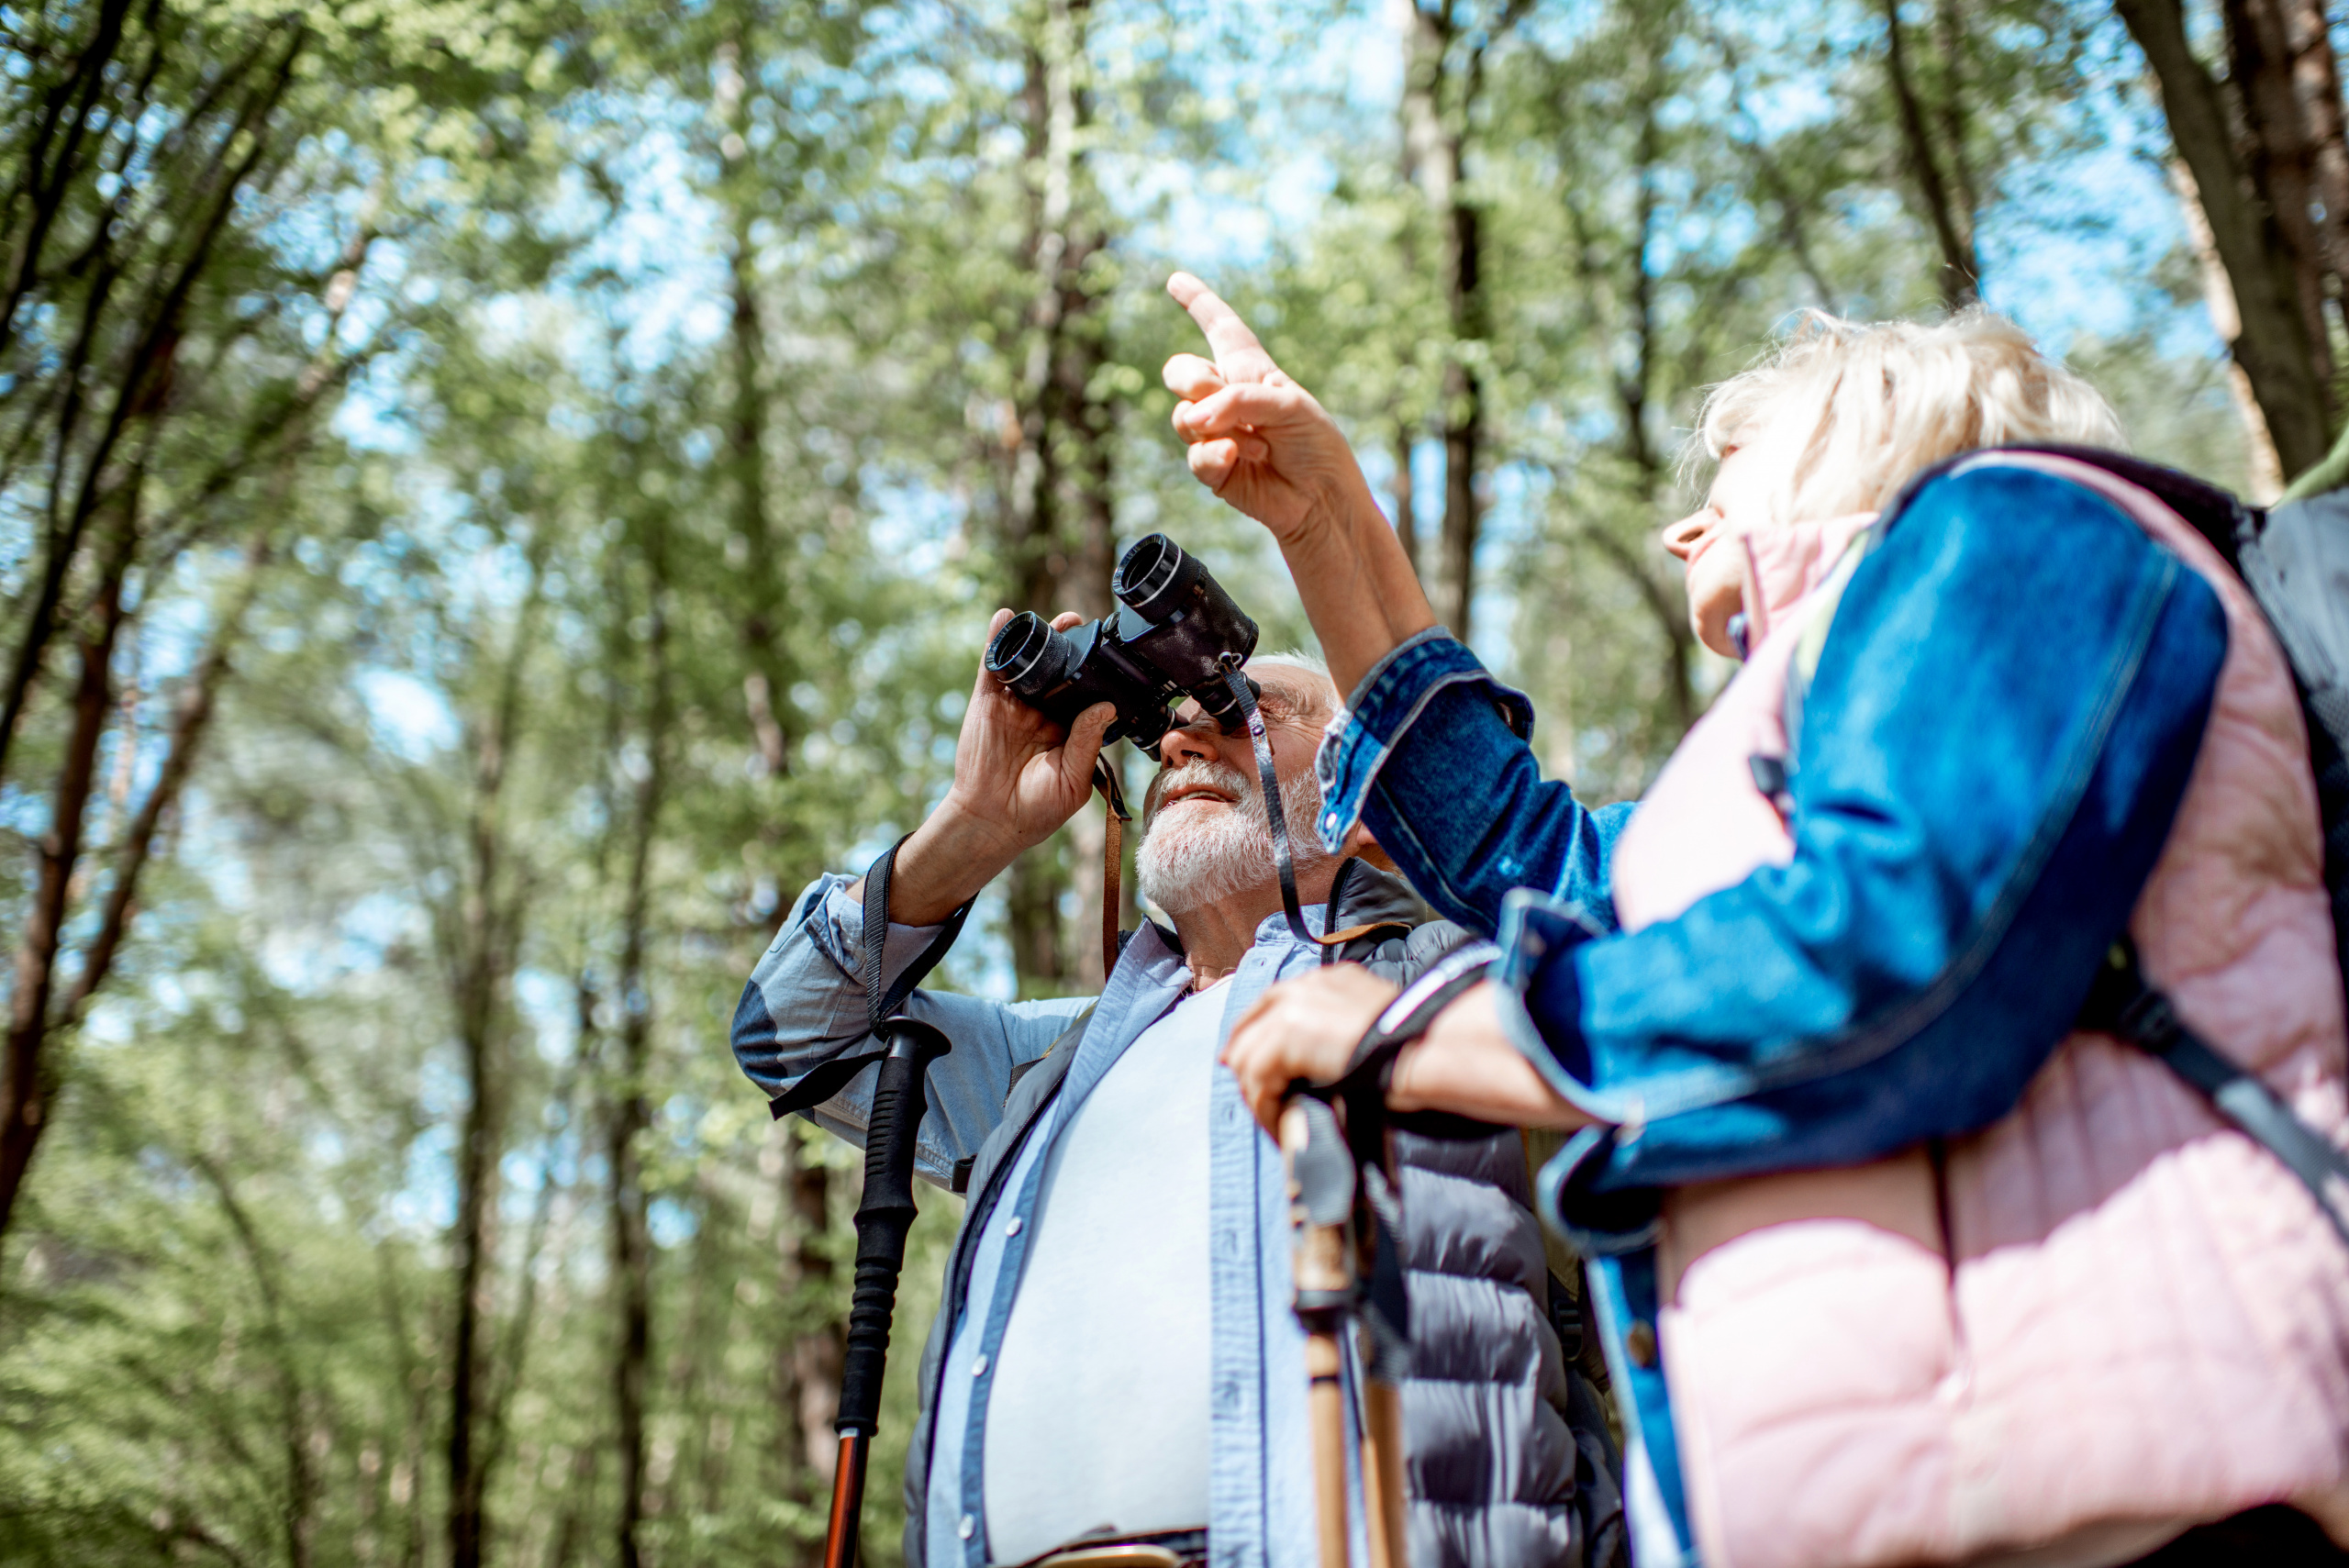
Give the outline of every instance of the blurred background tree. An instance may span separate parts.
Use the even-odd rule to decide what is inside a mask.
[[[329,9],[181,0],[28,0],[0,18],[0,903],[15,958],[0,1121],[0,1559],[34,1563],[726,1564],[813,1560],[823,1529],[856,1162],[822,1135],[771,1124],[725,1043],[740,983],[811,876],[863,865],[942,793],[980,632],[996,606],[1102,612],[1118,550],[1155,528],[1204,552],[1281,647],[1310,641],[1273,553],[1184,474],[1156,366],[1194,334],[1158,290],[1174,264],[1219,284],[1348,426],[1444,617],[1538,701],[1543,764],[1597,801],[1635,796],[1727,673],[1689,638],[1656,528],[1691,502],[1681,456],[1697,399],[1807,306],[1866,317],[1988,303],[2092,375],[2151,454],[2266,493],[2336,434],[2348,161],[2331,25],[2302,0],[2117,1],[1325,0],[1284,9],[1136,1],[354,0]],[[992,889],[941,983],[1004,997],[1094,987],[1098,806]],[[934,1194],[916,1237],[865,1541],[891,1562],[912,1371],[958,1202]]]

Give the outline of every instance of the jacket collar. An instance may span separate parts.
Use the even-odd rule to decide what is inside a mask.
[[[1791,608],[1823,581],[1847,550],[1878,517],[1875,511],[1815,521],[1806,521],[1750,531],[1723,541],[1721,547],[1740,550],[1748,648],[1758,648]]]

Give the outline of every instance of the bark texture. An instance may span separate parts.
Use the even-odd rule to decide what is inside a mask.
[[[2143,52],[2157,82],[2177,157],[2188,171],[2233,295],[2237,321],[2229,349],[2251,386],[2285,473],[2301,473],[2324,457],[2334,425],[2330,343],[2312,325],[2306,248],[2314,244],[2305,198],[2294,217],[2279,213],[2277,203],[2308,194],[2319,171],[2341,163],[2337,82],[2323,112],[2288,113],[2296,56],[2312,82],[2335,72],[2322,28],[2299,33],[2297,51],[2288,40],[2279,57],[2266,44],[2275,6],[2228,0],[2230,79],[2218,80],[2188,47],[2182,0],[2116,0],[2115,8]],[[2311,145],[2320,124],[2330,127],[2332,147],[2319,153]],[[2339,279],[2313,291],[2337,298]],[[2327,229],[2339,215],[2327,205]]]

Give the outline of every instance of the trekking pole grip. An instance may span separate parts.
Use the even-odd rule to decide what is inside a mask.
[[[916,1214],[912,1183],[920,1126],[926,1111],[926,1073],[930,1062],[949,1049],[947,1038],[933,1027],[900,1015],[885,1021],[879,1030],[889,1042],[881,1066],[867,1132],[864,1187],[854,1220],[858,1241],[836,1432],[872,1434],[876,1429],[895,1296],[903,1264],[907,1234]]]

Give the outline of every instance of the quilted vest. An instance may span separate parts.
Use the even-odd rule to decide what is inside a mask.
[[[1597,1404],[1561,1345],[1542,1229],[1532,1214],[1526,1147],[1514,1131],[1478,1140],[1445,1141],[1397,1132],[1395,1141],[1404,1220],[1400,1244],[1411,1309],[1413,1371],[1401,1388],[1408,1492],[1408,1557],[1414,1568],[1583,1568],[1617,1562],[1623,1534],[1614,1455]],[[1029,1072],[1015,1077],[1002,1121],[974,1159],[965,1218],[946,1265],[944,1303],[934,1320],[919,1369],[919,1407],[906,1461],[904,1558],[909,1568],[925,1568],[924,1521],[935,1407],[950,1326],[967,1290],[975,1240],[1021,1145],[1060,1088],[1090,1015],[1086,1015]],[[1335,925],[1415,924],[1407,937],[1375,932],[1341,949],[1343,957],[1406,984],[1470,935],[1434,918],[1400,880],[1359,865],[1333,917]]]
[[[2076,1032],[2060,1044],[2009,1116],[1974,1135],[1872,1164],[1677,1188],[1665,1199],[1658,1329],[1694,1533],[1707,1568],[1841,1568],[1964,1561],[2081,1568],[2134,1558],[2196,1523],[2277,1500],[2299,1506],[2349,1544],[2349,1258],[2297,1180],[2154,1060],[2102,1035]],[[2230,640],[2201,750],[2172,830],[2131,920],[2145,968],[2190,1025],[2338,1142],[2345,1121],[2343,1010],[2302,719],[2285,658],[2242,584],[2188,525],[2143,489],[2064,458],[1998,456],[2092,487],[2212,584],[2223,606]],[[1627,930],[1664,918],[1793,852],[1789,831],[1750,777],[1749,756],[1787,754],[1786,698],[1798,644],[1823,634],[1836,594],[1818,592],[1869,517],[1791,528],[1715,546],[1744,550],[1751,658],[1664,769],[1619,843],[1613,870],[1617,910]]]

